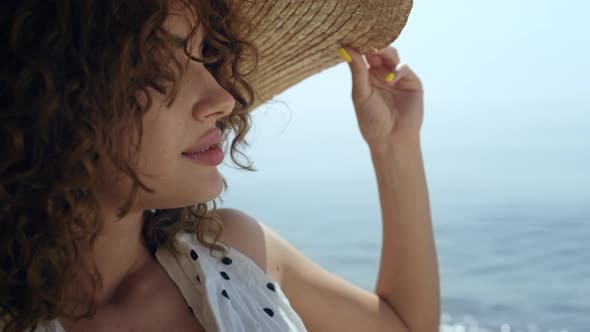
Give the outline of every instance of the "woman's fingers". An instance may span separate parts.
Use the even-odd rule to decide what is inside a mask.
[[[370,67],[370,71],[376,75],[379,80],[383,80],[386,85],[396,85],[396,88],[403,90],[414,90],[421,89],[421,82],[415,73],[409,68],[407,64],[401,63],[398,51],[394,47],[390,46],[385,48],[368,52],[364,54],[366,60]],[[392,72],[394,73],[392,81],[385,81],[385,78]]]
[[[394,72],[394,78],[389,82],[385,81],[386,84],[391,86],[395,85],[396,89],[414,91],[420,91],[423,89],[422,84],[419,78],[411,68],[406,63],[401,63],[398,51],[393,47],[389,46],[380,50],[376,50],[364,54],[371,71],[380,75],[379,78],[384,79],[389,73]]]
[[[389,69],[395,69],[400,62],[400,58],[397,50],[393,47],[389,46],[380,50],[373,50],[375,51],[365,53],[364,55],[368,63],[371,68],[385,67]]]
[[[400,63],[400,57],[398,52],[393,46],[389,46],[379,50],[375,50],[362,54],[351,48],[347,47],[343,47],[348,53],[353,61],[349,63],[352,74],[352,93],[353,101],[359,103],[369,96],[373,85],[378,86],[386,85],[384,86],[394,86],[395,90],[404,91],[421,92],[423,89],[420,79],[408,65],[404,63]],[[393,71],[393,79],[386,82],[386,77],[390,78]],[[366,63],[361,57],[365,57]]]
[[[355,103],[359,102],[363,100],[369,96],[371,91],[370,78],[369,71],[365,63],[362,58],[362,54],[355,49],[345,46],[341,47],[347,52],[350,57],[352,61],[348,63],[351,71],[352,77],[352,98]],[[346,56],[341,53],[341,55]]]
[[[396,67],[394,71],[395,77],[391,82],[385,83],[388,85],[395,85],[396,90],[411,91],[423,91],[422,83],[420,79],[414,71],[405,63],[399,63]]]

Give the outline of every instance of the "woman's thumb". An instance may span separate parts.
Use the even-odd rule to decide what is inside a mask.
[[[357,52],[356,50],[349,47],[342,47],[338,50],[342,58],[348,62],[352,76],[352,98],[355,103],[365,99],[369,95],[370,91],[369,71],[361,53]]]

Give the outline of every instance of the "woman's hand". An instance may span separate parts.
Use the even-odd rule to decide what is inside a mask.
[[[420,131],[423,121],[424,108],[422,83],[418,77],[406,64],[401,63],[396,48],[390,47],[364,54],[370,68],[364,62],[361,54],[354,49],[347,47],[343,47],[353,60],[349,64],[352,74],[352,98],[361,134],[371,149],[379,149],[403,144],[419,142]],[[390,82],[384,80],[392,71],[396,77]]]

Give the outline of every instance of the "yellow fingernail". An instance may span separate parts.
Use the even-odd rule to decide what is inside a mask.
[[[390,82],[395,78],[395,76],[394,72],[392,72],[386,76],[385,81]]]
[[[342,47],[338,49],[339,52],[341,57],[349,63],[352,62],[352,59],[348,52],[343,48]]]

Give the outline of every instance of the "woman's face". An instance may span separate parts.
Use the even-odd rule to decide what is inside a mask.
[[[156,190],[153,194],[140,190],[137,202],[141,210],[152,209],[177,208],[210,201],[220,195],[223,188],[221,176],[216,167],[198,163],[186,157],[182,153],[200,142],[204,135],[216,126],[216,121],[230,113],[236,103],[232,95],[219,85],[203,64],[195,61],[189,61],[188,67],[180,80],[177,94],[173,104],[167,109],[165,100],[166,96],[149,89],[152,100],[152,104],[145,114],[143,120],[143,134],[138,157],[138,171],[152,176],[139,175],[141,180],[148,186]],[[114,178],[112,165],[103,165],[101,173],[105,181],[100,190],[103,202],[113,206],[118,206],[126,199],[131,182],[128,178]],[[164,27],[168,32],[184,39],[189,35],[195,22],[189,10],[184,8],[179,1],[172,1],[172,14],[167,18]],[[191,53],[202,57],[201,41],[204,37],[204,27],[200,26],[198,32],[193,37]],[[183,66],[187,59],[181,46],[176,50]]]

